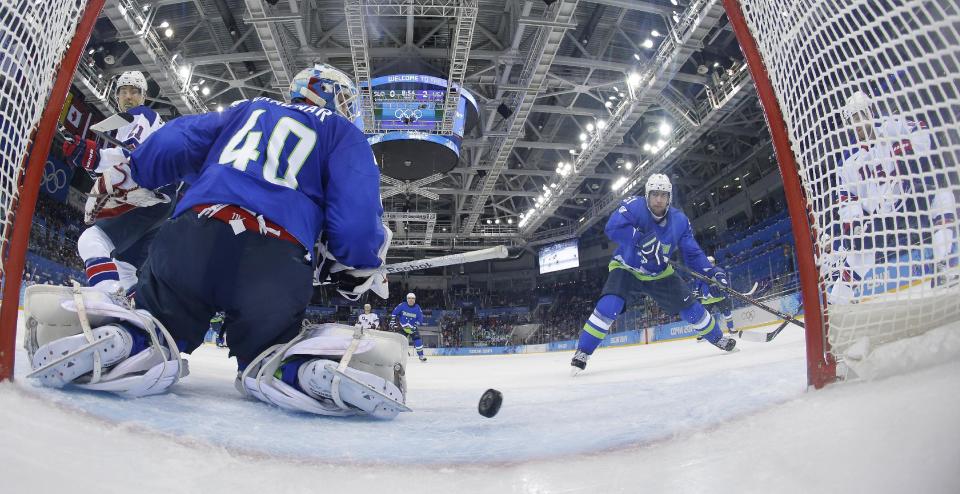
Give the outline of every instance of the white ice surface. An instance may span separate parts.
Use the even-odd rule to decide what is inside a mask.
[[[234,364],[221,349],[206,345],[190,356],[191,375],[165,396],[126,400],[88,393],[37,388],[24,379],[0,385],[0,492],[195,492],[199,493],[364,492],[530,492],[960,492],[960,362],[875,382],[837,385],[819,392],[806,392],[802,334],[790,327],[771,343],[739,343],[744,350],[726,356],[708,344],[685,341],[636,347],[599,349],[582,376],[568,377],[570,352],[503,356],[435,357],[425,364],[409,360],[409,404],[415,411],[390,422],[355,419],[334,419],[291,414],[240,397],[233,388]],[[504,392],[504,407],[494,419],[485,419],[476,412],[477,400],[487,387]],[[26,356],[19,352],[17,375],[26,373]]]

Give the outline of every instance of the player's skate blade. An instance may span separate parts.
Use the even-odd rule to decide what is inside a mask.
[[[571,367],[570,371],[573,378],[585,370],[586,365],[589,355],[581,351],[577,351],[571,361]]]
[[[88,343],[85,336],[81,334],[55,340],[40,347],[35,354],[32,363],[35,369],[27,376],[37,378],[44,386],[61,387],[92,371],[95,363],[94,353],[99,353],[102,367],[106,368],[128,357],[132,347],[132,338],[126,330],[112,325],[93,329],[94,342]]]
[[[738,351],[739,349],[736,348],[736,340],[726,336],[722,336],[717,342],[713,344],[720,349],[726,352],[731,353]]]

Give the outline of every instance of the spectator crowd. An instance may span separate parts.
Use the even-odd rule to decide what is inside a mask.
[[[404,280],[390,282],[391,300],[376,306],[386,313],[381,318],[381,330],[389,330],[389,312],[405,299],[406,292],[414,292],[422,309],[429,314],[431,310],[444,310],[445,314],[436,321],[440,346],[449,347],[530,344],[576,339],[585,321],[590,315],[607,275],[606,265],[563,272],[540,278],[535,289],[506,289],[490,290],[476,286],[460,287],[450,290],[413,288]],[[25,285],[40,283],[69,285],[72,279],[83,280],[83,264],[76,251],[76,241],[84,227],[80,210],[41,194],[37,206],[29,239],[29,250],[24,277]],[[782,252],[783,264],[789,271],[793,254],[792,245],[776,227],[767,238],[751,240],[758,227],[766,227],[768,223],[777,227],[784,219],[776,204],[764,205],[752,225],[737,225],[720,235],[701,240],[709,252],[716,248],[722,263],[727,270],[747,261],[742,252],[725,253],[721,246],[745,237],[752,242],[750,256],[771,251]],[[640,311],[630,326],[649,327],[678,320],[676,316],[665,313],[655,304],[643,299],[629,302],[627,310]],[[779,271],[767,273],[771,281],[766,287],[777,292],[795,288],[795,277],[788,279]],[[346,322],[338,314],[327,311],[307,310],[306,319],[308,323]],[[530,311],[524,315],[508,314],[478,316],[478,308],[525,307]],[[525,338],[511,338],[517,324],[539,324],[538,329]]]

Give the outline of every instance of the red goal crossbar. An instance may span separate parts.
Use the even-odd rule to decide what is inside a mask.
[[[796,246],[795,250],[799,274],[806,331],[806,354],[808,383],[818,389],[836,380],[836,363],[829,351],[826,332],[828,327],[823,305],[824,300],[815,259],[812,230],[808,213],[808,202],[800,181],[799,170],[790,143],[782,111],[776,98],[772,84],[754,38],[749,29],[738,0],[724,0],[724,5],[728,18],[745,57],[761,103],[771,135],[782,178]]]
[[[33,216],[44,167],[63,106],[77,66],[97,18],[106,0],[89,0],[66,52],[57,71],[57,77],[31,143],[32,148],[26,165],[18,179],[18,196],[11,204],[8,214],[14,217],[10,239],[4,250],[3,289],[2,305],[0,305],[0,381],[13,378],[15,346],[19,308],[19,295]]]

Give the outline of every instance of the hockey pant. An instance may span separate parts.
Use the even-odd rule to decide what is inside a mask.
[[[137,283],[137,271],[143,264],[148,256],[150,245],[163,224],[172,214],[176,205],[177,187],[170,185],[159,190],[171,197],[171,202],[135,209],[116,217],[98,220],[95,225],[85,230],[78,240],[78,253],[84,262],[89,285],[104,291],[114,293],[121,288],[126,291]]]
[[[230,355],[235,356],[241,369],[269,347],[289,341],[299,333],[306,308],[312,295],[312,268],[302,245],[248,231],[235,234],[229,225],[215,219],[201,218],[194,212],[186,212],[162,226],[151,249],[150,255],[142,270],[135,297],[137,307],[147,309],[168,328],[182,351],[190,353],[203,343],[211,319],[219,310],[225,313],[225,325],[230,331]]]

